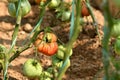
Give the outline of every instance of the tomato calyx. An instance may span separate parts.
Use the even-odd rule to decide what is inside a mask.
[[[43,41],[45,41],[47,43],[51,43],[52,39],[50,35],[50,33],[46,33],[44,38]]]
[[[37,61],[33,61],[32,64],[34,66],[36,66],[38,64]]]

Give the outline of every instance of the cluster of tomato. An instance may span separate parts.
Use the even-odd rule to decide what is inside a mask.
[[[59,45],[58,47],[57,41],[57,37],[54,33],[50,32],[41,32],[38,36],[34,44],[37,49],[38,52],[48,56],[52,56],[52,65],[57,68],[55,69],[58,70],[63,64],[63,60],[65,56],[65,53],[66,49],[63,45]],[[53,72],[54,71],[52,67],[49,67],[45,72],[43,69],[40,63],[35,59],[29,59],[24,63],[23,67],[23,71],[24,75],[32,79],[39,78],[41,80],[51,80]],[[58,11],[58,16],[60,16],[62,21],[66,21],[70,19],[71,13],[70,8],[64,9],[61,8],[63,3],[61,3],[61,0],[51,0],[51,1],[48,5],[49,8],[52,9],[56,9],[57,13]],[[8,6],[8,10],[11,16],[16,17],[17,15],[18,3],[19,5],[18,0],[8,0],[9,2]],[[21,11],[20,14],[21,12],[21,17],[23,17],[30,11],[31,7],[31,6],[28,0],[21,0],[20,11]],[[81,13],[82,17],[87,16],[89,16],[89,12],[87,7],[84,2],[83,4],[82,2],[82,8]],[[38,4],[42,4],[41,5],[45,3],[48,0],[36,0],[34,1]],[[65,2],[64,1],[64,6],[66,6],[66,4],[70,4]],[[70,54],[72,55],[72,50],[71,48]],[[70,64],[70,59],[69,62]],[[58,72],[57,70],[56,73]]]
[[[59,68],[63,65],[63,60],[65,56],[65,52],[66,48],[62,45],[58,45],[57,42],[57,37],[54,33],[50,32],[40,32],[40,33],[34,43],[34,45],[37,49],[38,52],[47,56],[51,56],[52,60],[52,65],[45,70],[44,71],[40,63],[35,59],[29,59],[24,63],[23,68],[23,74],[29,78],[31,79],[35,79],[36,78],[42,80],[51,80],[53,79],[53,75],[57,77],[59,70],[58,72]],[[70,55],[72,55],[72,50],[71,48]],[[70,59],[69,62],[70,64]]]
[[[50,32],[41,32],[38,36],[35,42],[34,43],[35,47],[36,47],[38,52],[48,56],[51,56],[57,53],[58,50],[57,37],[54,33]],[[24,63],[23,68],[23,74],[28,77],[28,78],[33,79],[37,78],[41,80],[51,80],[52,75],[51,71],[52,67],[51,70],[49,67],[46,71],[44,70],[43,69],[40,63],[35,59],[29,59]]]
[[[116,38],[116,40],[114,44],[114,48],[115,52],[116,53],[120,55],[120,20],[118,19],[115,20],[114,18],[113,23],[114,24],[111,32],[112,37]]]
[[[56,15],[56,17],[61,19],[62,21],[66,21],[70,20],[71,14],[71,9],[72,1],[70,0],[63,0],[61,3],[61,0],[50,0],[52,1],[48,4],[48,8],[51,9],[55,9]],[[81,15],[82,17],[89,16],[90,15],[87,5],[86,7],[86,3],[85,0],[81,0],[81,4],[82,2],[81,7]],[[46,0],[36,0],[34,1],[38,4],[42,4],[46,2]]]

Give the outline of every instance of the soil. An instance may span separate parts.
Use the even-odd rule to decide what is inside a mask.
[[[102,68],[103,67],[101,55],[102,55],[101,50],[101,45],[100,40],[97,34],[96,35],[96,30],[92,23],[93,23],[91,18],[89,15],[88,20],[88,22],[84,17],[85,25],[83,26],[83,30],[79,35],[79,36],[75,42],[73,48],[73,54],[70,58],[71,62],[71,65],[64,76],[64,80],[93,80],[94,78],[99,72]],[[9,49],[11,45],[11,41],[12,35],[14,28],[16,19],[10,16],[8,12],[7,6],[8,4],[6,0],[0,0],[0,44],[1,44],[5,46]],[[55,13],[53,11],[47,10],[46,10],[43,21],[41,27],[44,28],[48,26],[50,26],[62,42],[67,43],[69,39],[69,33],[70,23],[68,22],[63,22],[55,17]],[[32,8],[29,14],[22,19],[21,27],[19,29],[18,37],[16,47],[18,47],[22,46],[23,41],[26,39],[32,29],[33,29],[37,22],[40,10],[39,12],[39,10],[38,5],[32,5]],[[9,66],[8,73],[10,80],[30,80],[22,74],[22,67],[24,63],[27,59],[32,58],[35,56],[33,48],[30,48],[20,54],[21,55],[14,60],[13,60]],[[98,23],[98,29],[102,39],[102,30],[104,22],[104,19],[102,13],[98,10],[93,8],[93,11]],[[39,59],[43,67],[48,66],[51,64],[49,57],[42,54],[39,54]],[[101,80],[101,76],[99,76],[98,75],[97,80]]]

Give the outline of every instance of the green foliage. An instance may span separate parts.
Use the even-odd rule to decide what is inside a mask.
[[[113,0],[114,3],[119,7],[120,7],[120,0]]]
[[[120,35],[116,40],[114,46],[115,53],[119,54],[120,56]]]
[[[119,36],[120,36],[120,20],[119,19],[115,19],[113,20],[114,24],[112,30],[111,35],[116,38]]]
[[[39,80],[53,80],[53,79],[57,80],[61,80],[62,78],[62,77],[70,65],[70,56],[71,56],[73,51],[72,50],[73,44],[76,40],[79,35],[80,31],[82,31],[82,27],[81,24],[84,23],[80,20],[81,18],[81,13],[80,15],[81,7],[81,1],[83,0],[72,0],[72,3],[68,4],[67,4],[60,0],[48,0],[43,4],[39,6],[41,12],[39,16],[39,19],[36,25],[28,37],[32,36],[33,37],[29,39],[31,40],[22,48],[17,49],[11,58],[9,54],[13,52],[14,47],[16,43],[17,38],[18,30],[20,26],[21,20],[23,16],[27,15],[31,8],[31,6],[28,0],[7,0],[9,1],[8,8],[10,15],[16,17],[16,23],[12,38],[12,42],[10,50],[9,49],[8,53],[5,52],[6,48],[5,47],[0,45],[0,53],[4,53],[8,54],[3,56],[5,57],[4,64],[4,80],[8,80],[6,79],[7,75],[7,71],[9,63],[17,57],[19,56],[19,54],[30,47],[31,47],[31,45],[36,39],[41,30],[40,31],[40,26],[43,19],[44,14],[47,6],[51,9],[55,10],[56,14],[57,12],[57,17],[61,19],[63,21],[69,21],[70,17],[71,19],[70,32],[69,36],[69,40],[67,44],[60,46],[59,47],[57,54],[52,56],[52,67],[50,67],[46,70],[43,70],[42,72],[42,67],[39,63],[39,62],[33,59],[28,60],[23,66],[23,71],[24,75],[29,76],[27,77],[33,78],[37,77],[41,79]],[[115,38],[119,36],[120,36],[120,27],[119,29],[120,24],[120,20],[113,20],[111,16],[110,15],[108,7],[108,0],[104,0],[103,9],[105,21],[104,29],[104,37],[102,41],[102,46],[103,60],[105,76],[105,80],[119,80],[120,78],[120,72],[119,74],[120,66],[119,61],[112,61],[111,60],[111,56],[109,56],[109,41],[111,37],[111,35],[115,37]],[[115,45],[115,51],[116,53],[120,54],[120,38],[117,38]],[[84,0],[86,1],[86,4],[91,15],[94,23],[96,24],[96,20],[95,19],[92,11],[88,0]],[[112,74],[109,70],[110,65],[111,67],[111,65],[110,63],[112,62],[113,66],[114,68],[115,66],[115,70],[112,71]],[[116,4],[120,2],[119,0],[115,0]],[[70,11],[70,7],[72,6],[72,11]],[[96,26],[95,26],[97,31],[98,31],[98,27]],[[2,59],[1,56],[0,54],[0,58]],[[37,69],[39,70],[36,70]],[[32,74],[33,73],[35,74]]]

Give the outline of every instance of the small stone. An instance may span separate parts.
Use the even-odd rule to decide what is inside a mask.
[[[3,31],[12,31],[14,28],[12,24],[11,23],[7,23],[3,21],[0,23],[0,30]],[[4,18],[4,20],[5,20],[5,19]]]
[[[32,31],[33,27],[28,23],[24,25],[23,28],[24,31],[29,33],[30,32]]]

